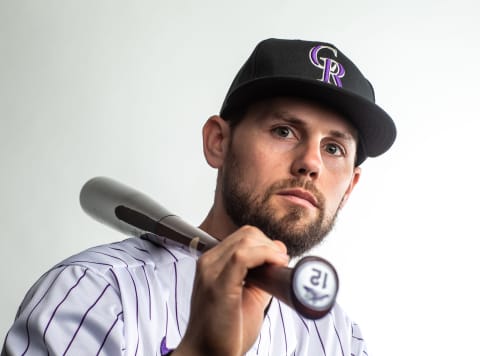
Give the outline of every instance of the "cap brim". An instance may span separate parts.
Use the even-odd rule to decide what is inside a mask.
[[[360,141],[359,150],[357,154],[357,164],[361,163],[368,157],[375,157],[387,151],[392,145],[396,137],[396,128],[392,119],[384,110],[374,103],[360,96],[337,87],[320,81],[301,78],[283,77],[270,78],[266,77],[247,82],[237,88],[227,97],[219,115],[225,116],[234,108],[245,105],[254,101],[277,96],[289,96],[306,98],[327,106],[346,118],[358,131]]]

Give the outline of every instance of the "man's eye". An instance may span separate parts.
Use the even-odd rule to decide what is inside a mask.
[[[325,147],[326,152],[330,154],[330,155],[339,156],[344,155],[344,151],[343,150],[339,145],[330,143],[331,144],[327,144]]]
[[[291,136],[292,134],[292,130],[289,128],[284,126],[280,126],[273,129],[272,132],[281,137],[286,138]]]

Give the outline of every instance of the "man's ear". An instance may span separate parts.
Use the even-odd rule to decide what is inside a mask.
[[[214,168],[220,168],[223,164],[228,150],[231,131],[228,123],[218,115],[214,115],[209,118],[204,125],[202,130],[203,140],[203,149],[206,160],[209,165]]]
[[[348,200],[349,197],[354,188],[358,182],[360,178],[361,172],[361,168],[358,166],[354,168],[351,180],[344,195],[340,204],[340,208],[343,208]]]

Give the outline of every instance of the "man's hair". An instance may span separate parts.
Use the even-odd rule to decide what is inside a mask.
[[[232,108],[227,112],[223,115],[223,119],[228,122],[229,125],[232,131],[233,132],[237,125],[244,119],[247,114],[250,107],[250,105],[242,105],[244,106],[239,106]]]

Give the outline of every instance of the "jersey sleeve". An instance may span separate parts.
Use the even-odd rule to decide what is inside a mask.
[[[83,266],[75,265],[56,267],[45,275],[30,289],[20,307],[13,325],[7,335],[5,340],[2,356],[25,355],[126,355],[123,321],[123,313],[121,300],[117,286],[100,275]]]

